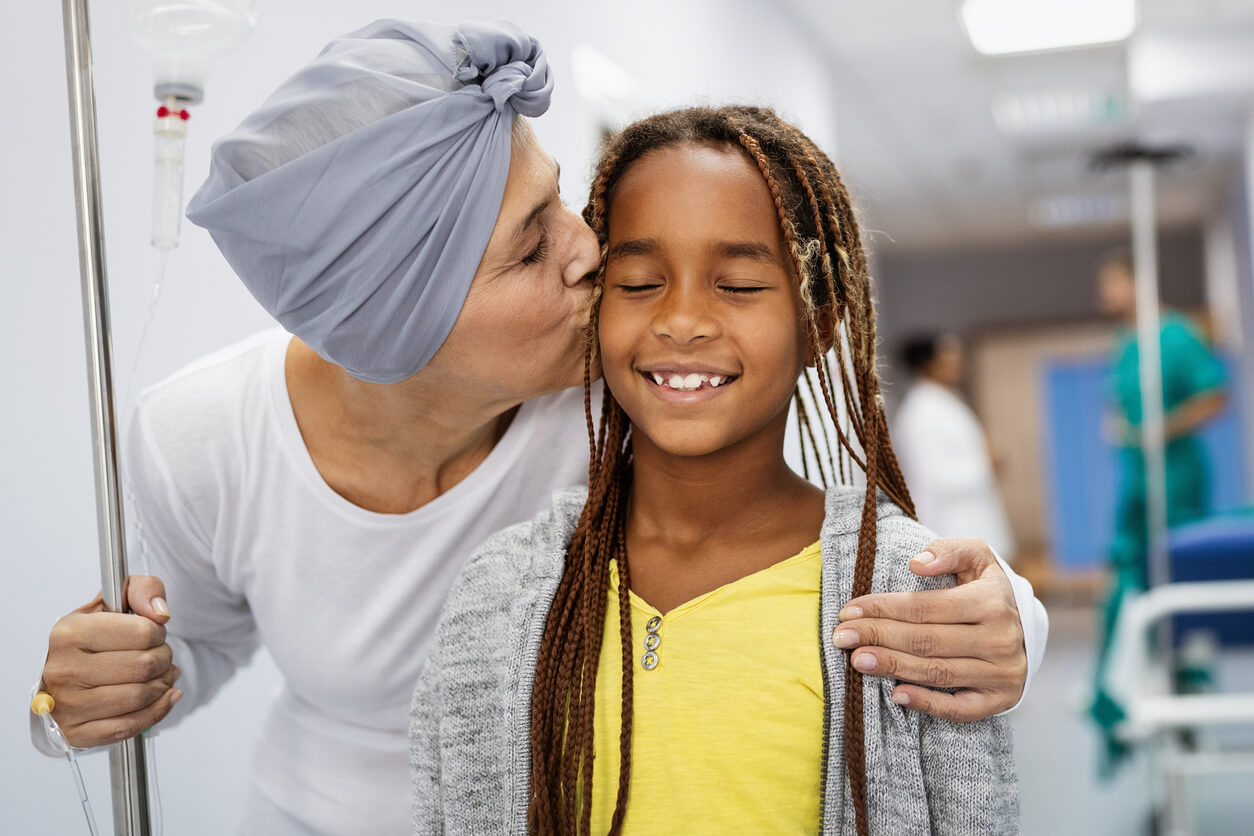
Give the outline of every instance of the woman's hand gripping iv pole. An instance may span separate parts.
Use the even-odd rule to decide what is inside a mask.
[[[92,834],[95,830],[76,758],[80,753],[146,732],[164,719],[183,694],[174,687],[182,671],[174,665],[164,626],[171,616],[160,579],[134,574],[125,581],[125,596],[130,613],[107,612],[100,595],[60,619],[50,632],[48,655],[30,708],[43,725],[46,754],[65,755],[70,763]],[[146,734],[153,834],[161,832],[161,815],[153,742]]]

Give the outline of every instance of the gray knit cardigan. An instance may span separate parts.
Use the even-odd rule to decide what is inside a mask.
[[[587,492],[580,488],[557,493],[551,511],[492,536],[470,559],[446,602],[435,641],[413,696],[410,733],[414,828],[418,834],[525,834],[530,784],[530,709],[535,666],[547,614],[561,576],[566,551]],[[890,701],[893,681],[866,676],[864,703],[866,767],[871,832],[887,836],[1012,834],[1018,832],[1018,793],[1010,731],[1004,716],[961,725],[902,709]],[[824,761],[814,765],[822,773],[821,821],[815,821],[816,833],[856,834],[843,750],[844,654],[830,643],[840,608],[850,597],[863,496],[859,489],[830,489],[821,536],[822,565],[820,618],[814,634],[822,649],[825,682]],[[933,535],[880,496],[877,552],[873,592],[916,590],[952,586],[954,578],[920,579],[908,571],[908,560],[932,542]],[[659,823],[658,833],[677,832],[677,824]]]

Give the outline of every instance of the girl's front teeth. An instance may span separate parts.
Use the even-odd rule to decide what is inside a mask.
[[[721,376],[710,376],[694,373],[686,375],[673,374],[668,379],[654,371],[651,375],[657,385],[680,391],[693,391],[699,389],[704,383],[708,383],[711,387],[718,387],[728,379]]]

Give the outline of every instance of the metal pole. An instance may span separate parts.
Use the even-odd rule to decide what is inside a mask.
[[[1141,437],[1146,476],[1146,500],[1148,532],[1148,581],[1151,588],[1170,582],[1170,568],[1167,547],[1167,525],[1165,457],[1165,418],[1163,409],[1160,322],[1156,250],[1156,230],[1153,162],[1147,159],[1136,159],[1130,166],[1130,179],[1138,351],[1142,414]]]
[[[102,595],[107,610],[125,612],[126,560],[121,496],[118,468],[116,422],[112,375],[112,362],[102,208],[100,192],[92,66],[87,0],[63,0],[63,17],[81,279],[96,492]],[[109,748],[115,836],[147,836],[151,833],[143,739],[139,735]]]
[[[1156,249],[1156,222],[1153,163],[1141,157],[1133,161],[1129,168],[1139,376],[1141,399],[1141,443],[1145,480],[1147,540],[1147,584],[1153,589],[1169,582],[1170,568],[1167,545],[1165,450],[1165,421],[1162,396],[1161,336]],[[1183,817],[1187,803],[1182,778],[1174,767],[1180,745],[1170,734],[1161,739],[1156,755],[1161,767],[1165,803],[1161,813],[1166,836],[1189,836]],[[1163,618],[1156,630],[1160,652],[1169,660],[1173,658],[1171,620]]]

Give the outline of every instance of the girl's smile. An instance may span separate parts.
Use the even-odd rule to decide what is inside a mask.
[[[717,369],[701,363],[683,362],[661,362],[648,364],[638,372],[664,402],[686,404],[703,402],[723,393],[739,376],[735,373]]]

